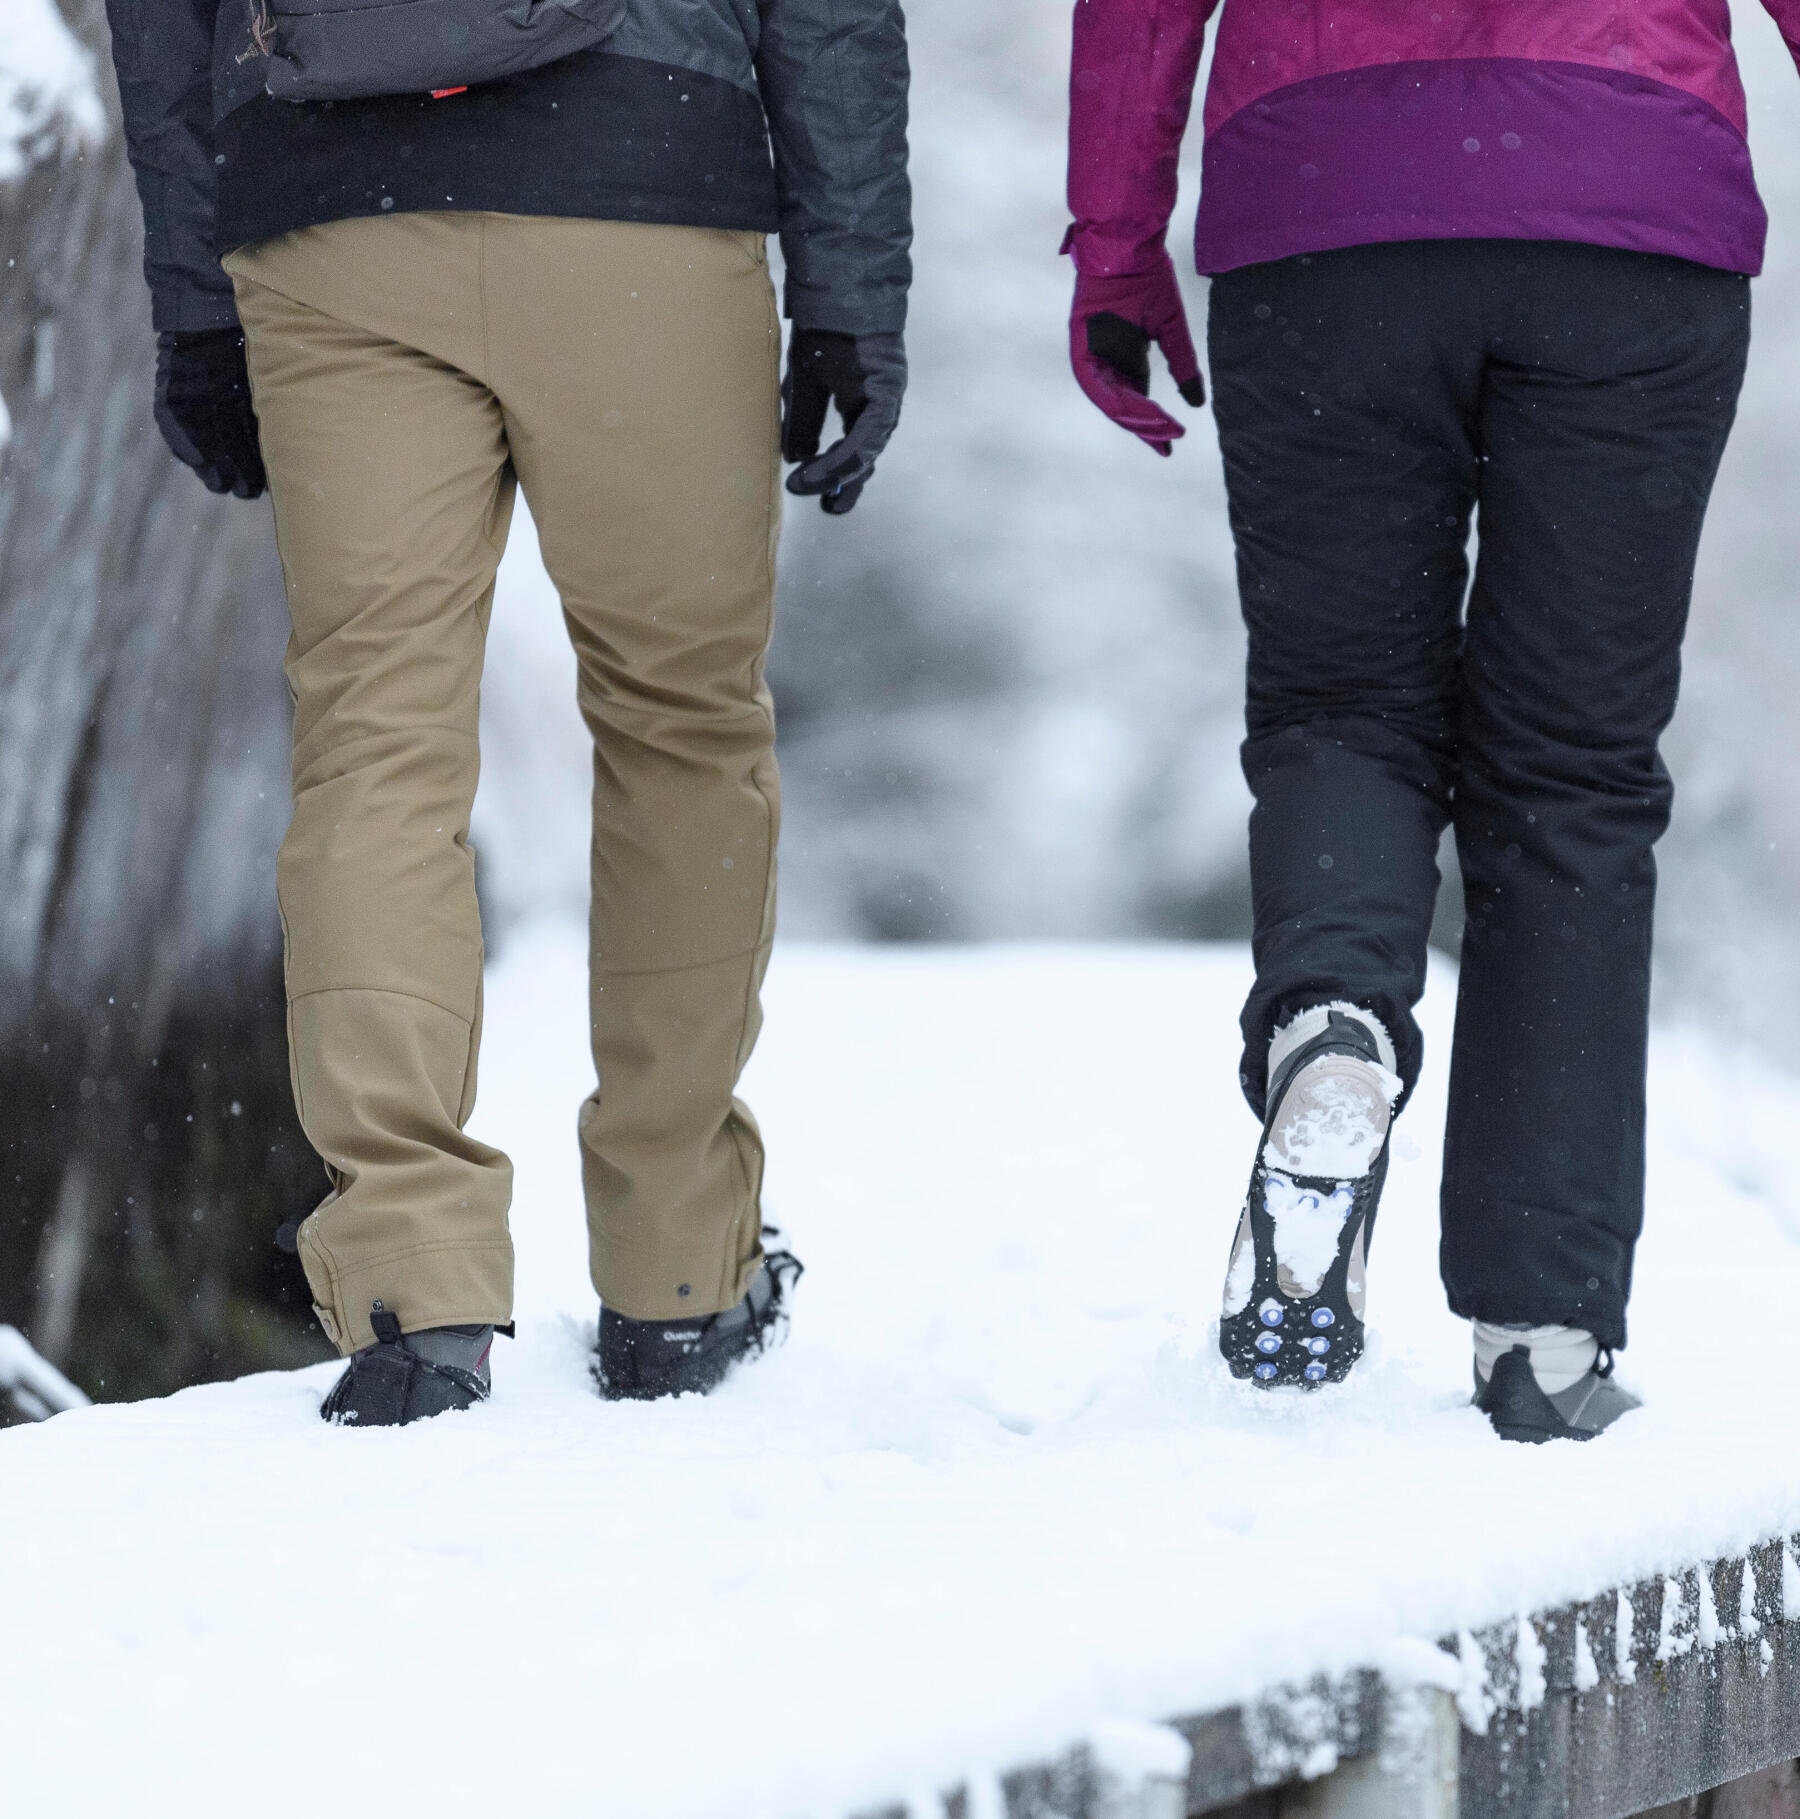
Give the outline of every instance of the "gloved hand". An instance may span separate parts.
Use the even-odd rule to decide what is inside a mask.
[[[168,446],[181,461],[195,470],[210,491],[250,499],[262,495],[266,482],[247,370],[242,329],[235,327],[212,330],[165,332],[158,337],[154,418]]]
[[[842,332],[796,328],[791,336],[787,372],[783,387],[782,453],[786,460],[803,464],[787,480],[787,491],[800,496],[819,495],[824,512],[838,516],[851,511],[897,425],[908,374],[903,338],[898,332],[854,336]],[[821,455],[818,451],[828,406],[835,402],[846,433]]]
[[[1146,272],[1104,277],[1078,273],[1070,324],[1072,366],[1083,391],[1101,411],[1164,457],[1171,455],[1173,441],[1186,434],[1183,426],[1149,399],[1150,365],[1148,351],[1151,341],[1160,345],[1182,397],[1195,408],[1204,404],[1206,394],[1173,267],[1166,253],[1159,254],[1159,264]]]

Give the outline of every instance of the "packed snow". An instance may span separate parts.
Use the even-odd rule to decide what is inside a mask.
[[[1257,1134],[1235,1086],[1235,1018],[1249,963],[1238,947],[778,948],[765,1037],[746,1087],[770,1141],[769,1205],[806,1261],[790,1344],[704,1400],[612,1407],[596,1400],[573,1119],[587,1079],[579,928],[549,919],[523,928],[492,973],[478,1130],[516,1158],[519,1340],[500,1349],[490,1404],[400,1432],[337,1431],[316,1419],[333,1365],[0,1431],[0,1757],[9,1804],[40,1819],[102,1812],[311,1814],[321,1799],[533,1813],[831,1819],[884,1800],[935,1815],[935,1791],[1090,1737],[1136,1761],[1174,1748],[1143,1725],[1357,1662],[1441,1675],[1473,1722],[1493,1707],[1478,1644],[1440,1657],[1435,1641],[1800,1528],[1800,1421],[1782,1320],[1800,1303],[1800,1225],[1778,1149],[1749,1127],[1800,1117],[1800,1087],[1726,1064],[1694,1037],[1657,1037],[1648,1224],[1623,1375],[1648,1404],[1591,1447],[1506,1447],[1469,1406],[1470,1334],[1445,1312],[1435,1273],[1435,1189],[1452,974],[1435,972],[1424,1014],[1431,1060],[1402,1119],[1370,1268],[1370,1354],[1341,1390],[1271,1394],[1231,1380],[1214,1348],[1220,1280]],[[1669,1650],[1704,1641],[1669,1615]]]
[[[1290,1173],[1316,1178],[1356,1178],[1369,1172],[1388,1134],[1391,1108],[1401,1093],[1401,1081],[1385,1069],[1353,1057],[1326,1056],[1309,1065],[1288,1090],[1269,1145],[1270,1163]]]
[[[1273,1222],[1275,1254],[1285,1279],[1281,1289],[1293,1299],[1316,1294],[1338,1253],[1345,1223],[1354,1209],[1354,1186],[1350,1181],[1340,1182],[1329,1192],[1301,1185],[1271,1171],[1265,1186],[1265,1208]]]

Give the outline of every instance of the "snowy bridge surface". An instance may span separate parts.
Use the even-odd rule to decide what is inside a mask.
[[[1372,1352],[1341,1391],[1271,1396],[1231,1382],[1212,1348],[1220,1274],[1255,1132],[1235,1090],[1234,1020],[1248,965],[1238,949],[781,950],[771,974],[769,1028],[747,1089],[771,1140],[770,1206],[808,1263],[791,1344],[705,1401],[617,1408],[596,1401],[572,1120],[586,1078],[579,937],[557,924],[520,934],[493,972],[479,1129],[516,1157],[519,1341],[501,1350],[488,1406],[404,1432],[337,1432],[315,1418],[330,1366],[0,1431],[0,1809],[25,1815],[439,1810],[670,1819],[843,1819],[852,1813],[1089,1815],[1200,1812],[1357,1757],[1443,1784],[1460,1752],[1464,1814],[1625,1814],[1800,1752],[1800,1409],[1791,1323],[1800,1318],[1800,1214],[1791,1159],[1800,1095],[1677,1033],[1657,1040],[1648,1227],[1623,1372],[1648,1405],[1592,1447],[1506,1448],[1468,1406],[1468,1341],[1436,1285],[1434,1192],[1451,979],[1433,979],[1428,1080],[1401,1127],[1371,1275]],[[1408,1811],[1391,1789],[1332,1811]]]

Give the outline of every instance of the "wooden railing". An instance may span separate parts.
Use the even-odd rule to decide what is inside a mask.
[[[1407,1684],[1368,1670],[1272,1690],[1251,1704],[1173,1719],[1161,1728],[1167,1748],[1120,1752],[1101,1741],[1080,1743],[1053,1761],[1019,1766],[988,1789],[954,1788],[943,1797],[946,1819],[1004,1810],[1007,1819],[1300,1819],[1614,1819],[1712,1812],[1719,1819],[1800,1819],[1800,1552],[1783,1536],[1738,1555],[1610,1589],[1587,1601],[1485,1624],[1420,1652],[1421,1674]],[[900,1807],[858,1819],[925,1819]]]

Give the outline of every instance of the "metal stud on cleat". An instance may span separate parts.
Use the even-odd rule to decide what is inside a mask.
[[[1266,1355],[1272,1355],[1281,1349],[1283,1341],[1280,1336],[1272,1332],[1265,1332],[1256,1339],[1256,1349]]]
[[[1285,1313],[1281,1305],[1272,1298],[1262,1304],[1259,1310],[1259,1316],[1265,1326],[1273,1328],[1283,1324]]]

